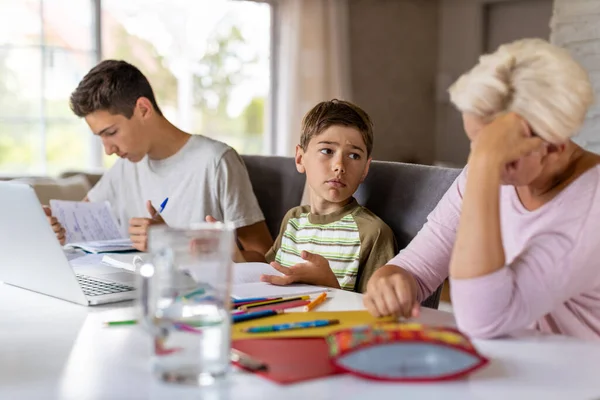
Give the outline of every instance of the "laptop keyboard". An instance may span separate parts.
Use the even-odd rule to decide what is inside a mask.
[[[85,295],[90,296],[97,296],[116,293],[125,292],[134,290],[134,288],[120,283],[103,281],[95,279],[89,276],[84,275],[76,274],[77,279]]]

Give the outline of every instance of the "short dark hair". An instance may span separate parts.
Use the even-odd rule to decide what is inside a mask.
[[[158,114],[162,115],[157,103],[150,83],[138,68],[124,61],[112,60],[106,60],[99,63],[86,74],[70,97],[70,107],[77,116],[84,117],[98,110],[105,110],[113,114],[120,114],[131,119],[137,101],[141,96],[148,99]]]
[[[373,148],[373,124],[368,114],[358,106],[349,102],[336,99],[319,103],[308,112],[303,118],[300,145],[303,150],[306,150],[311,139],[332,126],[338,125],[356,128],[361,134],[367,149],[367,156],[370,156]]]

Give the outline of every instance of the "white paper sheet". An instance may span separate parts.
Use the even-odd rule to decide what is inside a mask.
[[[255,283],[260,281],[260,275],[271,275],[282,276],[282,274],[266,263],[256,262],[248,262],[244,263],[234,263],[232,284]]]
[[[278,286],[263,282],[256,282],[254,283],[234,284],[232,287],[232,297],[237,299],[244,298],[269,297],[287,296],[317,293],[331,290],[328,288],[320,287],[302,284],[295,284],[284,286]]]
[[[53,214],[66,230],[66,244],[72,243],[109,240],[116,239],[123,239],[116,219],[113,214],[109,202],[81,202],[54,200],[50,200],[50,204]]]

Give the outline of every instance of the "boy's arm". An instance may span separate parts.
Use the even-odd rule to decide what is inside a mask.
[[[245,257],[248,261],[262,259],[273,243],[272,238],[264,220],[263,214],[255,197],[247,170],[239,154],[232,149],[228,149],[217,163],[215,167],[215,182],[217,202],[220,206],[222,216],[212,215],[218,219],[233,223],[236,229],[237,237]]]
[[[240,251],[244,260],[248,262],[265,262],[265,256],[272,246],[273,241],[265,221],[261,221],[251,225],[239,227],[236,231],[238,239],[243,249],[249,249]]]
[[[375,271],[386,264],[396,254],[397,246],[395,237],[390,227],[381,221],[378,224],[373,221],[366,221],[362,223],[361,236],[361,258],[359,268],[359,273],[354,290],[360,293],[366,293],[367,283]]]

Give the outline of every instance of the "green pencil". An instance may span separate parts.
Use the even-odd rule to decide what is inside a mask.
[[[181,323],[194,327],[207,327],[214,326],[218,325],[222,323],[222,321],[190,321],[180,320],[182,321],[175,321]],[[136,320],[124,320],[120,321],[107,321],[103,323],[108,327],[113,326],[119,326],[134,325],[139,322]]]
[[[105,322],[105,325],[108,326],[117,326],[130,325],[134,325],[138,323],[138,321],[136,320],[123,320],[121,321],[109,321]]]

